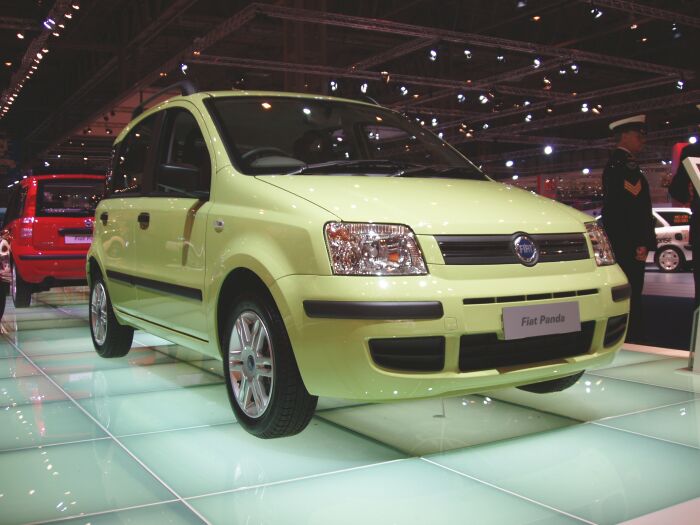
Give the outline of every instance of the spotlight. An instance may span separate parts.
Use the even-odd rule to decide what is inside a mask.
[[[587,175],[590,173],[590,169],[588,168],[583,168],[582,170],[582,174]]]
[[[486,130],[487,129],[489,128],[489,124],[488,123],[484,123],[482,127],[482,129]]]
[[[362,83],[360,87],[360,91],[364,94],[366,94],[368,90],[368,85],[365,81],[364,83]]]
[[[431,125],[434,127],[436,127],[438,125],[438,121],[437,118],[433,117],[431,121]]]
[[[552,106],[547,106],[546,108],[546,112],[548,113],[552,113],[554,110]]]
[[[571,71],[575,72],[573,73],[578,73],[579,69],[577,64],[576,63],[572,63],[570,66]]]
[[[489,99],[484,95],[483,94],[479,96],[479,101],[482,103],[480,104],[484,104],[488,103]]]
[[[638,24],[635,23],[633,24],[628,28],[631,30],[636,30],[638,28]]]
[[[505,61],[505,57],[503,53],[501,52],[499,52],[496,57],[496,60],[500,63],[504,63]]]
[[[435,49],[431,49],[429,52],[429,60],[434,62],[435,61],[437,60],[438,54],[436,50]]]
[[[543,150],[546,155],[550,155],[553,151],[553,150],[552,146],[548,145],[546,146],[545,146],[544,150]]]
[[[518,174],[514,174],[512,177],[512,180],[517,180],[519,179],[519,175]]]
[[[64,17],[69,20],[72,19],[73,14],[69,12],[64,14]]]
[[[546,91],[547,90],[551,89],[551,82],[547,77],[543,77],[543,87]]]
[[[44,165],[45,167],[49,167],[50,165],[51,164],[47,161],[44,161]]]
[[[467,49],[464,49],[464,57],[465,55],[466,59],[470,59],[472,58],[472,54],[471,50]]]
[[[533,61],[533,66],[535,69],[540,67],[541,65],[541,59],[539,58],[535,58]]]
[[[696,144],[697,142],[697,137],[695,136],[690,136],[688,140],[689,143],[692,144]]]
[[[443,132],[439,132],[438,135],[439,138],[442,139],[444,135]]]
[[[541,20],[541,16],[537,15],[531,17],[531,20],[535,22],[539,22]]]
[[[680,79],[681,80],[678,80],[676,84],[676,88],[679,90],[683,90],[684,88],[684,80]]]
[[[581,106],[581,112],[583,112],[585,113],[589,111],[589,108],[587,103],[583,103]]]
[[[457,96],[457,100],[460,104],[461,103],[465,102],[466,98],[464,94],[463,93],[459,93]]]
[[[598,19],[603,16],[603,11],[600,9],[596,7],[592,6],[590,10],[591,15],[595,18],[593,19]]]
[[[106,127],[105,132],[107,135],[111,135],[113,132],[111,128],[107,128]]]
[[[532,103],[528,100],[526,100],[523,102],[523,106],[525,107],[530,105]]]
[[[532,114],[527,114],[524,119],[526,123],[527,122],[531,122],[533,117]]]
[[[51,18],[47,18],[43,23],[43,25],[46,29],[51,30],[54,28],[56,24],[55,20]]]
[[[80,8],[80,6],[79,1],[75,0],[71,3],[71,7],[75,10],[79,10]]]
[[[179,67],[183,75],[184,75],[188,74],[186,73],[188,69],[188,68],[187,64],[183,63],[181,63]]]
[[[401,86],[399,89],[402,96],[404,96],[408,95],[409,92],[406,86]]]
[[[506,160],[505,166],[508,167],[512,167],[514,165],[514,161],[512,160],[508,160],[507,162]]]
[[[558,72],[559,72],[560,75],[566,75],[567,72],[566,69],[562,68],[560,68]]]
[[[516,4],[516,7],[519,8],[523,8],[527,6],[527,0],[518,0]]]
[[[10,67],[12,66],[12,62],[10,61],[5,61],[4,64],[6,67]]]
[[[25,37],[23,33],[22,32],[18,32],[16,35],[18,39],[23,40]]]
[[[672,25],[673,37],[675,39],[681,38],[682,34],[676,23],[673,23]]]
[[[339,86],[336,80],[331,80],[329,84],[330,84],[330,90],[334,92],[338,90]]]

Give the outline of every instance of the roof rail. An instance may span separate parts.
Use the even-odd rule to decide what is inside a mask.
[[[189,95],[198,92],[198,91],[194,84],[189,80],[183,80],[165,87],[139,104],[132,112],[132,119],[143,113],[147,104],[162,95],[176,88],[179,88],[181,95]]]

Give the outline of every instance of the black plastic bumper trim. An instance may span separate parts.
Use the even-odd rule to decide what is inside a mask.
[[[78,255],[20,255],[19,258],[21,260],[86,260],[86,254],[80,254]]]
[[[202,301],[202,291],[198,289],[140,277],[112,270],[107,270],[107,277],[114,280],[124,282],[132,285],[150,289],[199,301]]]
[[[333,301],[305,300],[303,303],[306,316],[314,318],[355,319],[388,320],[423,319],[438,319],[443,317],[443,305],[438,301],[414,302],[383,302],[361,301]]]
[[[628,284],[618,286],[611,288],[612,298],[614,302],[618,302],[623,301],[627,299],[631,296],[631,286]]]

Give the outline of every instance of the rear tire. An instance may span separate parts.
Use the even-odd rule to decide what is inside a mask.
[[[576,374],[552,380],[530,384],[517,387],[522,390],[534,393],[549,393],[562,391],[572,386],[580,379],[584,372],[584,370]]]
[[[0,321],[4,315],[6,304],[6,295],[7,297],[9,287],[7,283],[3,282],[0,282]]]
[[[104,282],[101,276],[96,276],[91,280],[90,293],[89,316],[91,334],[94,347],[99,356],[106,358],[123,357],[130,351],[134,331],[132,327],[121,325],[117,320]]]
[[[14,261],[11,266],[11,280],[10,289],[13,302],[16,308],[30,307],[32,292],[33,292],[31,284],[23,280],[16,268]]]
[[[260,438],[274,438],[295,435],[306,428],[315,410],[318,398],[309,394],[302,380],[284,324],[278,311],[271,298],[252,291],[241,294],[234,299],[222,336],[222,351],[227,391],[230,403],[238,421],[248,432]]]
[[[685,265],[685,258],[682,253],[678,248],[671,246],[667,246],[657,251],[655,255],[655,262],[658,268],[663,272],[671,273],[679,270]]]

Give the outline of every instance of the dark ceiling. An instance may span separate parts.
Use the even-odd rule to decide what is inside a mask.
[[[644,159],[651,162],[669,159],[671,146],[697,132],[700,113],[694,106],[699,102],[700,1],[694,0],[659,1],[489,0],[293,0],[255,3],[235,0],[0,0],[1,102],[0,130],[10,137],[20,167],[78,164],[104,170],[113,136],[124,126],[138,100],[186,75],[204,89],[259,89],[331,94],[363,99],[362,87],[381,104],[400,109],[443,136],[495,176],[562,172],[603,166],[611,144],[606,125],[612,120],[645,111],[651,127]],[[555,153],[546,157],[541,150],[549,143]],[[507,159],[515,160],[512,169],[503,165]]]

